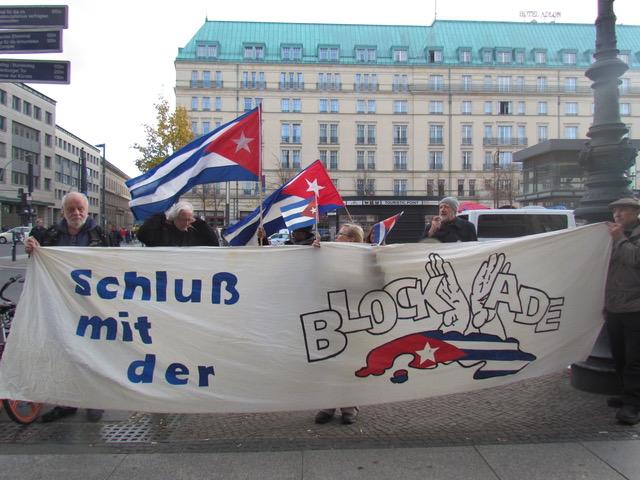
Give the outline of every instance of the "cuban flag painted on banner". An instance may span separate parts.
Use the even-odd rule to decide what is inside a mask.
[[[317,212],[318,207],[315,196],[311,196],[308,198],[300,201],[280,208],[282,215],[282,217],[287,227],[291,232],[295,230],[316,224]]]
[[[395,225],[398,219],[402,216],[404,212],[399,212],[401,213],[395,215],[375,224],[372,228],[371,241],[372,244],[381,245],[385,241],[386,237],[391,230]]]
[[[281,208],[298,202],[311,196],[316,196],[319,215],[344,206],[344,202],[332,182],[320,160],[316,160],[283,186],[268,196],[262,204],[263,226],[267,236],[287,227],[281,213]],[[228,243],[233,246],[254,245],[258,244],[256,232],[260,222],[260,209],[258,208],[249,215],[235,224],[225,229],[223,236]]]
[[[258,107],[198,138],[168,157],[161,163],[144,174],[125,182],[131,193],[130,207],[137,220],[143,220],[154,214],[164,212],[177,202],[180,196],[196,185],[236,180],[243,181],[258,181],[260,172],[261,124],[261,106]]]
[[[476,368],[473,378],[478,380],[514,374],[526,367],[530,362],[536,359],[535,355],[521,350],[519,340],[512,338],[502,339],[496,335],[477,333],[464,334],[454,331],[444,332],[436,330],[406,335],[376,347],[367,354],[366,366],[355,372],[357,377],[378,376],[393,368],[395,362],[398,357],[405,354],[413,357],[406,366],[418,369],[432,369],[441,364],[456,362],[463,368]],[[408,380],[408,370],[400,369],[393,372],[390,381],[394,383],[402,383]]]

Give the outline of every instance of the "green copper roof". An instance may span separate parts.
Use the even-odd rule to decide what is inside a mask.
[[[482,64],[481,49],[524,49],[526,65],[533,66],[533,50],[547,51],[547,66],[562,66],[561,50],[576,51],[578,66],[587,66],[589,62],[589,52],[595,50],[595,26],[591,24],[530,23],[437,20],[430,26],[408,26],[292,23],[221,21],[206,21],[185,47],[180,49],[176,61],[207,60],[197,57],[197,46],[203,44],[217,44],[217,58],[208,60],[220,62],[244,62],[244,46],[248,44],[262,45],[264,49],[264,63],[283,63],[280,50],[282,45],[301,45],[303,50],[302,63],[318,63],[318,48],[322,46],[339,47],[339,62],[331,63],[358,64],[354,53],[357,47],[376,47],[376,64],[395,64],[392,55],[393,49],[404,48],[408,49],[408,64],[427,65],[426,49],[442,49],[443,57],[442,63],[448,65],[459,64],[459,48],[470,48],[472,53],[472,64]],[[619,51],[629,54],[630,67],[640,68],[640,26],[617,25],[616,29]]]

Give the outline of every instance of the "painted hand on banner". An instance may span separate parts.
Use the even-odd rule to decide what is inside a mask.
[[[470,322],[471,314],[469,302],[461,287],[450,262],[445,262],[441,256],[437,254],[429,254],[429,260],[424,267],[431,280],[441,276],[440,282],[436,290],[438,296],[448,304],[451,308],[444,312],[442,323],[440,330],[444,332],[455,331],[462,333],[466,330]]]
[[[470,297],[471,309],[473,313],[472,322],[473,327],[486,333],[492,333],[505,338],[506,335],[503,324],[504,317],[514,316],[505,305],[501,304],[495,309],[486,308],[485,305],[487,298],[493,287],[499,273],[508,274],[511,266],[510,262],[505,262],[505,256],[503,253],[497,254],[494,253],[486,260],[481,265],[474,279],[472,286],[472,291]],[[497,321],[491,328],[487,325],[497,319]]]

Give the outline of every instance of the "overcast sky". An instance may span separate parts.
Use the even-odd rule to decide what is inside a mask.
[[[250,0],[231,2],[220,0],[86,0],[22,2],[18,0],[9,4],[69,5],[69,27],[63,34],[63,53],[42,55],[16,54],[2,57],[62,59],[71,61],[71,83],[67,85],[35,84],[31,86],[57,101],[57,124],[92,144],[105,143],[108,160],[133,177],[140,174],[134,164],[136,153],[130,145],[144,142],[143,124],[155,124],[154,102],[163,95],[173,106],[175,77],[174,61],[179,47],[185,46],[207,18],[218,20],[424,25],[432,24],[435,10],[439,19],[526,21],[521,15],[521,11],[559,12],[558,23],[594,23],[597,13],[597,0],[440,0],[436,5],[434,0],[415,0],[395,5],[387,0],[323,0],[319,2],[296,0]],[[614,6],[619,23],[640,25],[640,0],[616,0]]]

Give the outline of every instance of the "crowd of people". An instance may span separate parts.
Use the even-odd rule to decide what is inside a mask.
[[[622,396],[608,398],[608,405],[617,408],[616,417],[620,423],[631,425],[640,424],[640,220],[640,201],[633,198],[624,198],[609,204],[614,220],[606,223],[613,243],[605,292],[605,319],[616,370],[622,389]],[[25,250],[28,255],[41,246],[96,247],[119,246],[133,241],[135,236],[131,230],[109,225],[105,233],[88,214],[88,204],[85,196],[75,191],[64,196],[62,203],[62,219],[47,229],[39,218],[25,242]],[[137,233],[137,238],[147,247],[161,247],[218,246],[222,243],[215,231],[206,222],[195,215],[193,206],[187,202],[177,202],[167,212],[155,215],[146,220]],[[457,216],[458,200],[453,197],[445,197],[439,202],[437,215],[432,218],[424,231],[421,240],[447,243],[476,241],[475,225]],[[335,242],[371,242],[371,230],[366,236],[360,225],[347,223],[340,226]],[[321,244],[317,229],[309,226],[290,232],[289,245],[310,245],[319,248]],[[75,407],[57,406],[42,416],[43,422],[52,421],[77,412]],[[351,424],[355,422],[359,412],[358,406],[340,407],[342,424]],[[336,407],[319,410],[315,417],[315,423],[324,424],[334,419]],[[90,420],[97,421],[102,417],[102,410],[88,409],[86,414]],[[269,239],[261,226],[258,230],[259,245],[269,245]]]

